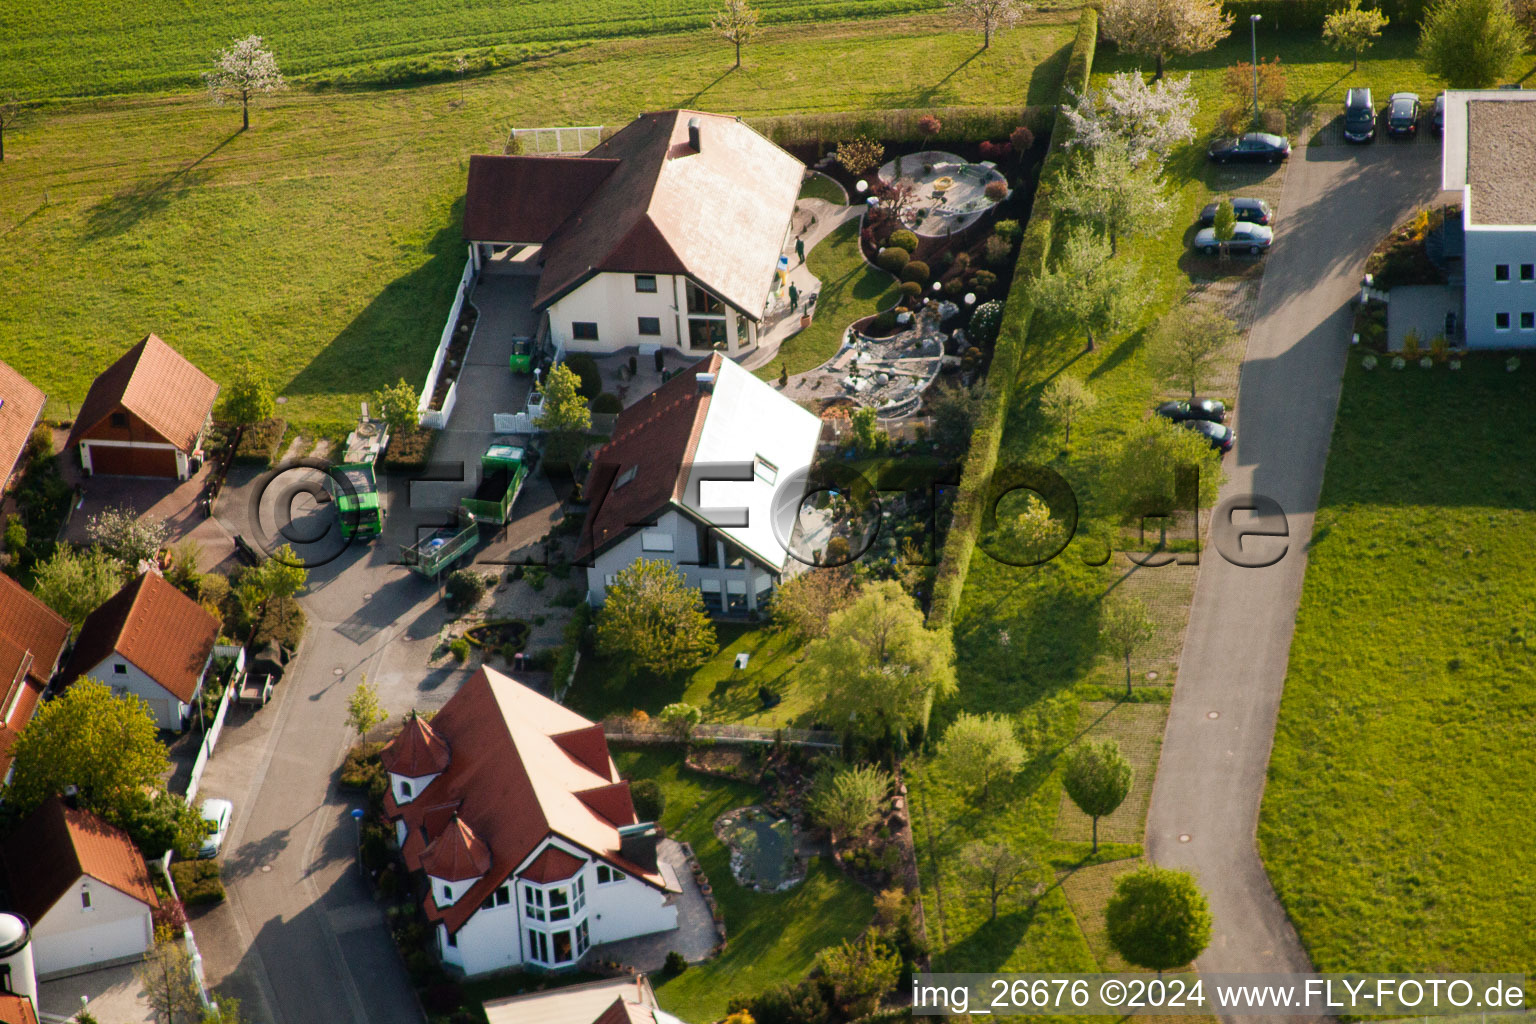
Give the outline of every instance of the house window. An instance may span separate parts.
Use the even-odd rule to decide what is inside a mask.
[[[114,674],[121,675],[126,675],[128,671],[127,665],[119,663],[113,665]]]
[[[125,428],[128,426],[128,418],[126,413],[122,412],[113,412],[110,417],[110,423],[112,427]]]
[[[550,890],[548,894],[549,900],[549,920],[555,921],[568,919],[571,915],[571,911],[569,895],[565,888],[561,887]]]
[[[638,465],[627,468],[618,475],[613,486],[614,491],[633,481],[637,473]]]
[[[701,567],[716,567],[718,563],[718,551],[716,545],[716,539],[708,527],[700,525],[697,532],[697,541],[699,554],[698,563]]]
[[[778,470],[777,466],[759,454],[755,458],[754,469],[755,475],[766,483],[771,485],[776,482]]]
[[[1495,313],[1495,330],[1508,330],[1510,327],[1511,318],[1509,313],[1505,312]]]
[[[584,954],[589,947],[588,925],[584,920],[576,927],[576,955],[579,957]]]
[[[656,552],[674,552],[674,541],[672,535],[664,531],[647,531],[642,533],[642,550]]]
[[[531,929],[528,932],[529,959],[544,963],[549,963],[549,952],[548,939],[545,933]]]
[[[573,338],[577,340],[598,341],[598,325],[593,322],[572,322],[572,328]]]
[[[92,900],[91,893],[88,889],[81,892],[81,903],[83,912],[92,910]]]
[[[1510,266],[1507,264],[1497,264],[1495,267],[1495,280],[1501,282],[1506,282],[1510,280]]]
[[[1529,330],[1536,329],[1536,312],[1525,311],[1520,313],[1520,328],[1523,330]]]
[[[402,780],[399,784],[400,788],[400,793],[403,798],[409,798],[413,796],[413,790],[410,782]]]
[[[596,869],[596,876],[598,884],[606,884],[624,881],[627,876],[617,870],[606,865],[599,864]]]
[[[724,319],[711,319],[689,318],[689,346],[695,350],[706,350],[725,349],[727,345],[726,325]]]
[[[443,891],[443,899],[446,904],[453,900],[453,894],[452,887],[444,884]]]
[[[584,879],[579,876],[575,879],[573,890],[574,896],[572,910],[573,913],[579,913],[584,908],[585,902],[585,890]]]
[[[655,275],[635,275],[635,291],[641,293],[657,293],[657,279]]]
[[[496,906],[503,906],[511,902],[510,884],[504,884],[495,891],[494,897]]]
[[[1520,280],[1526,282],[1536,280],[1536,264],[1525,263],[1520,265]]]
[[[725,311],[724,304],[717,298],[704,289],[689,281],[686,290],[687,311],[691,314],[697,314],[717,316],[723,316]]]
[[[661,333],[660,319],[656,317],[647,317],[643,316],[638,318],[638,333],[642,336],[659,336]]]
[[[457,948],[458,944],[457,936],[454,932],[450,931],[446,935],[446,945],[450,948]]]
[[[745,614],[747,610],[747,600],[744,581],[727,580],[726,607],[727,612],[735,614]]]
[[[536,888],[525,885],[524,890],[525,899],[524,916],[531,920],[542,921],[546,920],[546,915],[544,895],[542,891]]]
[[[713,613],[722,611],[724,607],[722,589],[720,582],[716,580],[705,580],[700,583],[700,588],[704,610]]]
[[[552,933],[553,962],[559,964],[573,961],[571,932],[567,930]]]

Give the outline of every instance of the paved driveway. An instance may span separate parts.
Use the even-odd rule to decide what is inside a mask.
[[[1221,498],[1253,492],[1279,501],[1290,523],[1287,554],[1269,569],[1238,568],[1209,548],[1203,559],[1147,823],[1148,849],[1155,863],[1194,871],[1209,896],[1215,920],[1213,942],[1197,964],[1203,973],[1309,971],[1309,961],[1269,883],[1256,849],[1255,830],[1306,562],[1305,550],[1320,490],[1348,345],[1348,301],[1357,287],[1365,258],[1381,236],[1416,207],[1438,197],[1439,147],[1382,142],[1367,147],[1317,146],[1297,152],[1287,173],[1274,249],[1264,277],[1241,377],[1237,410],[1238,448],[1227,460],[1228,479]]]

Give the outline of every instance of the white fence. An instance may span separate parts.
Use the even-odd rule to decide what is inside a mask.
[[[193,801],[198,791],[203,773],[220,737],[232,696],[238,686],[243,669],[243,650],[241,657],[220,700],[212,725],[207,729],[193,765],[185,797],[189,804]]]
[[[574,126],[512,129],[507,151],[512,154],[556,154],[574,152],[583,153],[597,145],[604,136],[604,126]]]
[[[456,397],[456,380],[451,384],[440,409],[434,410],[429,408],[438,382],[461,310],[475,278],[475,264],[472,251],[465,267],[430,370],[420,394],[418,406],[419,421],[422,426],[439,430],[446,428]]]

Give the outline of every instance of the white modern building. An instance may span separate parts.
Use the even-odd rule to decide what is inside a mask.
[[[762,607],[776,585],[805,566],[808,552],[796,558],[790,552],[821,428],[820,419],[721,354],[711,355],[620,413],[611,440],[598,452],[586,489],[590,504],[577,552],[577,562],[588,564],[588,602],[600,605],[618,572],[638,559],[665,560],[679,569],[711,612],[741,616]]]
[[[774,294],[777,263],[787,241],[804,170],[800,162],[736,118],[684,109],[643,114],[582,156],[473,156],[469,166],[464,233],[478,271],[538,274],[535,308],[546,316],[550,339],[568,352],[610,353],[626,347],[667,347],[689,352],[744,352],[756,347],[759,329]]]
[[[1464,239],[1464,323],[1466,346],[1472,349],[1536,347],[1536,173],[1536,91],[1516,90],[1449,91],[1446,96],[1441,188],[1463,194],[1462,224]]]
[[[595,945],[676,928],[680,885],[671,866],[658,858],[659,828],[636,818],[627,782],[620,778],[610,758],[602,728],[497,671],[481,667],[429,722],[413,715],[382,756],[391,784],[384,803],[407,865],[427,877],[426,909],[443,963],[470,976],[513,967],[554,969],[571,968]]]
[[[645,975],[606,979],[521,995],[501,998],[485,1003],[484,1010],[489,1024],[683,1024],[678,1018],[661,1010],[652,988]]]

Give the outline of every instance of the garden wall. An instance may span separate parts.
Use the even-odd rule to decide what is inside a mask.
[[[938,630],[952,628],[985,508],[1033,311],[1030,291],[1037,275],[1042,272],[1051,247],[1054,227],[1050,209],[1050,187],[1066,159],[1061,147],[1069,129],[1058,108],[1032,211],[1021,244],[1002,325],[962,473],[949,529],[935,578],[927,625]],[[1078,92],[1087,87],[1097,41],[1097,11],[1084,7],[1063,83],[1063,101],[1069,88]]]
[[[459,320],[461,310],[475,279],[475,261],[472,247],[434,357],[432,366],[420,393],[418,408],[419,422],[421,426],[439,430],[446,428],[456,400],[456,380],[450,387],[442,402],[441,410],[434,410],[430,407],[453,335]]]

